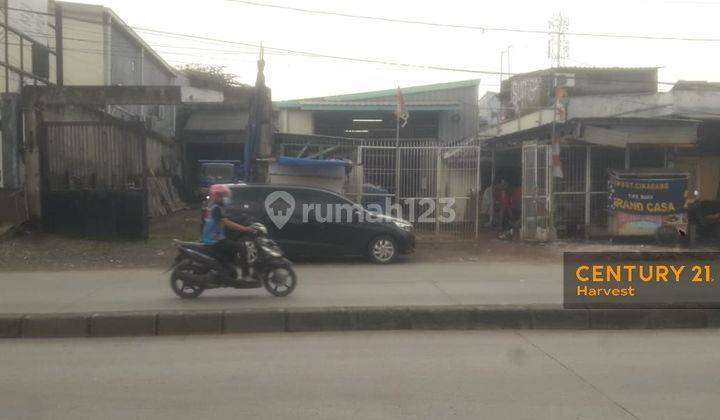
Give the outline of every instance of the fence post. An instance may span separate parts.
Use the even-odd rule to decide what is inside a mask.
[[[150,195],[148,183],[148,174],[149,170],[148,157],[148,150],[147,133],[144,127],[141,127],[139,132],[141,147],[142,171],[143,211],[142,220],[143,225],[142,228],[142,235],[144,239],[149,239],[149,223],[150,213],[149,209]]]
[[[493,228],[495,211],[494,192],[496,165],[496,151],[493,149],[491,152],[491,170],[490,183],[491,193],[490,195],[491,199],[489,219],[489,225],[491,229]],[[521,179],[522,177],[522,164],[521,162]],[[521,214],[521,227],[522,225],[522,216]],[[521,161],[522,159],[522,149],[521,151]],[[522,193],[521,195],[521,202],[522,200]],[[521,210],[522,208],[522,202],[521,204]]]
[[[591,155],[592,151],[591,146],[587,145],[586,148],[586,158],[585,189],[585,212],[584,216],[585,220],[585,238],[589,240],[590,234],[591,203],[592,179],[591,181],[592,169],[592,162]]]
[[[356,173],[355,177],[358,184],[357,187],[357,194],[356,198],[358,204],[362,205],[363,196],[364,190],[364,179],[365,179],[363,163],[362,158],[362,153],[363,149],[362,146],[357,146],[357,160]]]
[[[436,181],[435,192],[435,215],[434,213],[435,221],[435,234],[439,236],[440,230],[440,221],[438,216],[439,212],[438,208],[439,204],[440,194],[441,170],[442,158],[442,149],[439,147],[435,148],[436,154],[436,164],[435,177]]]
[[[48,124],[44,122],[42,118],[37,118],[37,131],[36,144],[39,155],[39,187],[38,194],[40,218],[40,225],[43,231],[49,231],[53,224],[49,222],[48,196],[50,191],[49,150],[50,147],[49,142]]]
[[[474,237],[477,239],[479,235],[479,219],[480,211],[479,207],[480,203],[481,185],[481,144],[478,143],[477,150],[476,173],[476,191],[475,204],[474,227]]]
[[[548,231],[546,242],[557,241],[557,232],[555,224],[555,184],[556,178],[552,172],[552,155],[551,146],[545,146],[545,162],[542,163],[545,166],[546,186],[547,201],[546,206],[546,210],[548,213]],[[536,173],[539,164],[536,153]],[[559,147],[561,154],[562,148],[562,144]]]
[[[398,142],[394,152],[396,153],[395,160],[395,193],[396,203],[399,207],[400,203],[400,196],[401,174],[401,169],[400,171],[401,164],[400,147]]]

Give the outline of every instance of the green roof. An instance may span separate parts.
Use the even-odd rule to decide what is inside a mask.
[[[274,105],[279,108],[292,108],[301,107],[304,102],[310,101],[315,103],[320,102],[327,102],[329,106],[334,102],[359,101],[395,96],[398,88],[375,91],[320,97],[307,98],[275,102]],[[480,79],[472,79],[463,81],[451,82],[401,88],[403,95],[453,89],[476,86],[480,84]]]

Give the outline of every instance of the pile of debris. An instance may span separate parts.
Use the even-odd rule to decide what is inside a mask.
[[[29,218],[28,213],[24,190],[6,189],[0,189],[0,213],[0,237],[9,232],[15,227],[19,226]]]
[[[148,201],[148,211],[150,217],[164,216],[178,211],[187,208],[186,204],[182,201],[176,187],[173,183],[172,178],[168,176],[149,176],[147,179]]]

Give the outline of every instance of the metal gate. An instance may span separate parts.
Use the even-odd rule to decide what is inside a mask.
[[[378,141],[374,144],[358,146],[358,162],[362,171],[362,192],[358,191],[353,196],[367,208],[384,212],[411,221],[419,232],[468,238],[477,236],[479,225],[478,219],[480,176],[480,146],[450,146],[427,142],[401,141],[400,147]]]
[[[545,241],[550,239],[550,204],[549,181],[550,171],[548,170],[550,162],[549,145],[541,145],[533,142],[524,144],[522,150],[522,204],[521,227],[521,239],[531,241]]]
[[[401,139],[398,146],[395,139],[368,139],[283,135],[280,146],[280,155],[299,157],[327,157],[350,160],[356,164],[351,171],[344,193],[350,199],[370,209],[399,216],[412,222],[417,232],[464,238],[472,238],[478,235],[479,188],[481,184],[480,159],[480,145],[478,140],[467,141],[453,145],[430,139]]]

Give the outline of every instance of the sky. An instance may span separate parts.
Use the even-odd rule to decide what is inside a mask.
[[[252,46],[198,40],[142,31],[137,31],[165,60],[176,66],[191,63],[222,65],[242,83],[254,84],[258,49],[252,45],[266,45],[266,82],[272,89],[274,101],[480,78],[480,93],[499,90],[500,75],[438,70],[346,61],[273,51],[272,48],[418,65],[497,72],[501,69],[501,52],[509,48],[509,64],[505,53],[502,71],[518,73],[550,67],[552,63],[548,56],[549,35],[474,30],[355,19],[254,6],[228,0],[74,0],[83,3],[101,4],[111,8],[130,26],[248,44]],[[602,33],[720,39],[717,17],[720,13],[720,0],[635,0],[575,1],[505,0],[501,1],[463,0],[426,1],[386,0],[343,1],[335,0],[256,0],[262,3],[379,17],[489,27],[547,30],[549,21],[559,12],[569,19],[569,32]],[[568,36],[569,56],[563,63],[568,66],[635,67],[660,67],[660,81],[695,80],[720,81],[720,42],[701,42]]]

